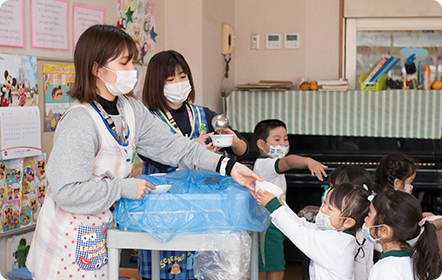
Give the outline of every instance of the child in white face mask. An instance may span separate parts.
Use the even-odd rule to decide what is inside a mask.
[[[416,175],[416,161],[412,158],[404,154],[400,153],[389,153],[383,157],[380,161],[378,166],[375,172],[375,185],[374,189],[375,193],[379,193],[383,191],[392,190],[398,190],[406,192],[411,194],[413,189],[412,183]]]
[[[289,150],[289,144],[286,126],[282,121],[270,119],[259,122],[254,129],[254,138],[260,154],[254,165],[254,171],[258,174],[265,180],[273,183],[279,186],[284,192],[281,197],[285,200],[286,185],[286,181],[283,173],[294,168],[299,168],[308,167],[312,174],[318,177],[321,182],[323,180],[323,176],[327,176],[324,170],[325,166],[318,162],[310,158],[296,155],[290,155],[286,156]],[[272,223],[265,233],[260,233],[260,252],[259,261],[260,279],[283,279],[285,266],[283,241],[285,237]]]
[[[353,270],[354,255],[356,250],[355,232],[361,228],[364,218],[368,212],[369,204],[368,198],[369,192],[360,186],[350,183],[341,183],[328,192],[314,223],[308,222],[303,218],[299,218],[287,205],[284,201],[277,199],[274,195],[267,192],[258,191],[257,200],[260,205],[265,206],[271,213],[272,223],[300,249],[303,253],[309,257],[311,261],[309,270],[310,280],[321,279],[354,279]]]
[[[437,238],[434,226],[423,218],[420,203],[414,196],[402,192],[394,191],[387,191],[376,195],[371,204],[369,213],[362,228],[363,233],[367,240],[373,243],[379,243],[382,247],[382,252],[380,260],[371,268],[369,279],[377,280],[402,279],[408,279],[431,280],[436,279],[441,275],[442,267],[440,259]],[[418,240],[414,246],[410,247],[408,241],[419,236]],[[425,228],[421,233],[421,227]]]
[[[328,179],[329,185],[329,192],[335,186],[341,183],[347,182],[355,184],[365,188],[371,193],[373,186],[373,178],[371,174],[361,166],[351,165],[342,165],[333,170]],[[356,231],[356,242],[358,247],[354,259],[354,280],[367,280],[371,269],[373,265],[374,244],[370,243],[363,236],[361,230]]]
[[[412,183],[416,176],[417,163],[416,160],[402,153],[389,153],[382,158],[375,172],[375,181],[374,192],[378,194],[384,191],[392,190],[401,191],[411,194],[413,189]],[[439,216],[432,218],[432,222],[436,227],[437,230],[442,229],[442,220]],[[424,212],[422,217],[430,217],[435,215],[430,212]],[[417,240],[417,238],[408,241],[409,245],[414,245]],[[380,251],[379,247],[375,245],[375,249]]]

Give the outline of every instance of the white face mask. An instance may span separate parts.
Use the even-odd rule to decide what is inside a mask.
[[[269,157],[274,158],[278,158],[280,159],[286,156],[289,151],[289,145],[284,144],[276,145],[272,145],[266,142],[265,142],[268,146],[269,144],[269,152],[267,152],[264,150],[263,150]]]
[[[181,105],[183,102],[187,100],[188,96],[192,89],[191,84],[190,86],[190,81],[186,81],[182,82],[169,84],[164,85],[164,94],[168,101],[177,106]]]
[[[343,229],[343,227],[339,229],[336,228],[332,225],[330,220],[331,216],[324,214],[320,209],[315,218],[315,222],[320,229],[324,231],[329,230],[338,231]],[[335,217],[334,218],[346,219],[349,217]]]
[[[362,227],[362,231],[363,237],[371,243],[374,244],[378,243],[379,240],[383,238],[382,237],[376,238],[373,237],[370,232],[370,228],[374,227],[378,227],[386,225],[384,224],[372,226],[368,226],[364,223]]]
[[[116,82],[114,83],[109,83],[105,81],[100,76],[99,78],[104,82],[106,87],[111,94],[115,96],[118,96],[126,94],[133,90],[134,87],[137,82],[137,70],[119,70],[115,71],[103,66],[103,68],[108,70],[109,71],[116,73],[117,77]]]

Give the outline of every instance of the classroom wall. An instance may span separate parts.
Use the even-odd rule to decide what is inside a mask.
[[[442,8],[440,4],[434,0],[377,0],[366,1],[354,0],[344,0],[344,13],[345,17],[431,17],[435,16],[439,17],[442,16]]]
[[[251,82],[259,82],[259,80],[286,80],[297,83],[299,77],[306,77],[311,80],[324,79],[334,79],[339,78],[339,0],[303,0],[299,1],[283,0],[271,2],[260,0],[242,0],[235,2],[235,21],[236,43],[234,67],[235,67],[235,84]],[[265,48],[265,33],[300,33],[300,49],[279,49],[273,50]],[[251,34],[260,34],[260,50],[251,50],[250,45]]]
[[[196,94],[195,103],[201,105],[208,107],[214,111],[221,112],[221,97],[219,89],[224,72],[224,61],[221,51],[221,26],[223,23],[234,24],[234,0],[189,0],[185,1],[167,0],[162,1],[156,1],[155,19],[158,26],[158,43],[156,47],[156,51],[168,50],[172,49],[178,51],[184,56],[190,67],[192,72]],[[226,83],[230,91],[233,87],[233,70],[231,67],[230,76]]]

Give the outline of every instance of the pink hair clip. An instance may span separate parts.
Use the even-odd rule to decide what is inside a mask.
[[[427,221],[428,217],[427,215],[426,217],[422,218],[419,222],[418,224],[419,226],[423,226],[426,221]]]

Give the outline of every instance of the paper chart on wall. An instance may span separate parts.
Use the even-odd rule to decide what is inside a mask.
[[[0,145],[1,159],[12,159],[31,156],[35,156],[41,154],[41,129],[39,108],[36,106],[30,106],[28,107],[0,107]]]
[[[31,0],[31,43],[32,47],[37,48],[68,50],[68,2],[60,0]]]
[[[0,45],[10,46],[15,47],[25,47],[24,38],[24,0],[10,0],[0,5]]]
[[[44,64],[43,69],[44,92],[45,96],[45,114],[44,131],[47,132],[55,131],[56,126],[60,118],[63,114],[75,100],[66,94],[73,86],[75,79],[75,67],[72,65],[64,65]]]
[[[91,8],[74,5],[73,8],[73,44],[74,48],[79,38],[84,31],[91,26],[97,24],[104,24],[105,12],[104,10],[93,9]]]
[[[37,106],[38,102],[37,71],[37,57],[2,54],[0,54],[0,107],[17,106]]]
[[[132,36],[139,50],[139,55],[135,62],[147,63],[153,55],[155,50],[156,38],[154,12],[155,3],[150,1],[142,0],[117,0],[117,11],[118,27],[127,33]]]

